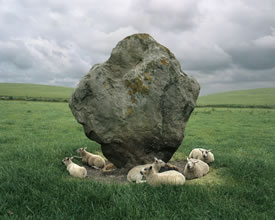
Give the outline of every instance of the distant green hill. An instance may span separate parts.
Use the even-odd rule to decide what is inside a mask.
[[[0,95],[1,99],[31,100],[34,101],[62,101],[67,102],[73,91],[73,88],[68,87],[56,86],[42,85],[36,84],[32,84],[10,83],[0,83]]]
[[[214,106],[237,107],[266,107],[275,108],[275,88],[261,88],[259,89],[254,89],[246,90],[234,91],[222,93],[213,94],[205,96],[200,96],[197,103],[198,106],[211,106],[216,107]]]
[[[271,108],[275,108],[275,88],[264,88],[260,89],[255,89],[235,91],[230,92],[213,94],[204,96],[200,96],[197,103],[198,107],[203,107],[207,106],[212,107],[252,107]],[[73,88],[68,87],[56,86],[43,85],[33,84],[9,83],[0,83],[0,99],[11,100],[19,100],[42,101],[50,101],[67,102],[73,92]]]

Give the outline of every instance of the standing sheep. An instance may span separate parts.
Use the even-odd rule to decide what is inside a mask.
[[[85,178],[87,176],[87,172],[86,168],[78,165],[73,162],[72,161],[73,157],[66,157],[61,161],[66,165],[68,172],[69,172],[71,176],[82,178]]]
[[[196,148],[194,149],[193,149],[189,155],[189,158],[192,158],[201,160],[209,164],[210,163],[214,161],[214,156],[212,152],[211,153],[211,149],[207,150],[202,148]]]
[[[209,168],[208,164],[202,161],[203,160],[195,159],[191,159],[187,158],[187,162],[184,168],[184,172],[183,173],[186,178],[188,180],[201,177],[205,175],[209,172]]]
[[[88,165],[97,169],[99,169],[104,168],[105,164],[105,160],[99,155],[93,154],[89,152],[86,151],[87,148],[85,147],[86,148],[81,148],[77,149],[77,153],[80,153],[83,162],[88,164]]]
[[[165,162],[155,157],[154,160],[155,161],[151,164],[139,165],[135,167],[134,167],[129,171],[127,175],[127,179],[129,182],[133,182],[140,183],[147,182],[141,179],[143,179],[143,175],[140,173],[143,168],[153,166],[156,172],[159,172],[160,168],[165,166],[166,164]]]
[[[148,183],[149,184],[155,186],[163,184],[178,185],[183,185],[185,182],[185,177],[180,172],[173,170],[168,171],[160,173],[157,173],[153,167],[151,165],[150,167],[144,168],[141,172],[141,174],[145,176]]]

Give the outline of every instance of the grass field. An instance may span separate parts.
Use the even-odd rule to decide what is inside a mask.
[[[188,182],[183,186],[178,187],[172,186],[151,187],[145,184],[128,184],[124,185],[100,183],[89,179],[81,180],[70,177],[61,161],[64,156],[74,154],[75,149],[82,146],[87,146],[90,151],[94,152],[100,150],[99,145],[88,140],[85,136],[81,126],[75,121],[66,103],[14,101],[0,101],[0,219],[149,219],[275,219],[275,174],[275,109],[202,108],[198,108],[193,112],[186,129],[185,138],[182,145],[174,156],[172,160],[183,159],[189,153],[191,149],[198,146],[213,149],[216,159],[208,175],[202,178]]]
[[[270,107],[275,108],[275,88],[261,88],[259,89],[254,89],[237,91],[233,91],[224,93],[220,93],[204,96],[200,96],[197,103],[200,106],[218,106],[239,107]]]
[[[35,84],[7,83],[0,83],[0,96],[4,99],[24,100],[41,101],[57,101],[66,102],[69,98],[73,92],[73,88],[67,87],[56,86],[40,85]]]

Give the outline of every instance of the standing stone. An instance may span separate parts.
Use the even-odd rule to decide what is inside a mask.
[[[189,77],[182,71],[179,63],[169,49],[156,42],[149,34],[134,34],[120,41],[112,51],[110,58],[105,63],[94,65],[91,69],[83,78],[78,85],[71,98],[69,105],[73,114],[79,123],[83,125],[86,136],[100,144],[104,156],[118,167],[131,167],[138,164],[142,164],[152,162],[154,156],[168,162],[183,140],[186,124],[196,104],[196,101],[199,94],[200,87],[197,81],[193,78]]]

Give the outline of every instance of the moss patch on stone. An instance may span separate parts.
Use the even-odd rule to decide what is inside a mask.
[[[167,66],[168,64],[166,60],[164,59],[162,59],[160,60],[162,64]]]
[[[130,116],[133,112],[133,107],[132,106],[128,106],[127,109],[127,116]]]
[[[137,77],[131,80],[125,80],[125,84],[126,88],[130,89],[128,90],[128,94],[131,95],[138,93],[145,95],[147,95],[149,92],[149,87],[145,85],[144,85],[143,81],[141,77]]]
[[[150,80],[152,80],[152,76],[150,76],[149,72],[145,72],[144,75],[144,80],[152,81]]]

